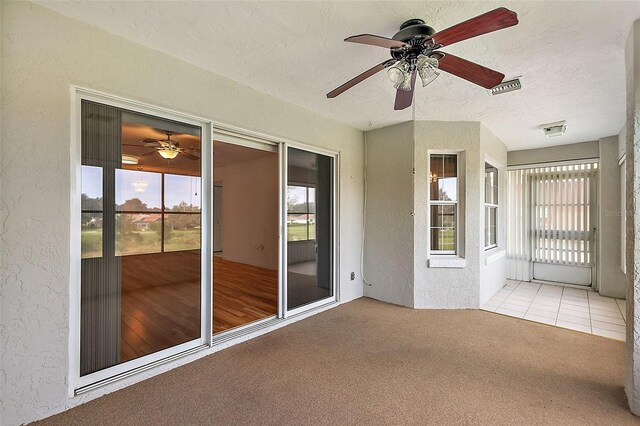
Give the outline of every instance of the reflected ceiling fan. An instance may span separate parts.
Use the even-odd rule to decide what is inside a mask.
[[[170,139],[174,132],[166,131],[167,139],[161,140],[150,138],[145,138],[140,142],[144,142],[144,147],[154,147],[154,150],[141,155],[140,157],[150,155],[157,152],[161,156],[166,159],[173,159],[180,154],[191,160],[198,160],[201,158],[193,154],[197,153],[198,149],[192,148],[179,148],[179,142]],[[137,145],[127,145],[130,146],[139,146]]]
[[[327,98],[333,98],[366,79],[384,69],[388,69],[388,75],[397,91],[394,106],[394,110],[401,110],[411,106],[417,74],[420,78],[423,86],[429,85],[439,74],[438,69],[447,72],[488,89],[495,87],[503,81],[505,75],[480,65],[438,50],[445,46],[474,37],[516,25],[518,21],[516,13],[505,8],[498,8],[438,32],[428,25],[421,19],[412,19],[401,24],[400,31],[391,38],[365,34],[348,37],[345,41],[382,47],[390,49],[391,58],[360,74],[327,94]]]

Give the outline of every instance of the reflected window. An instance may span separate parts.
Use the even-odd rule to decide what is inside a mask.
[[[102,245],[103,243],[103,169],[100,167],[83,165],[81,171],[82,175],[81,204],[81,259],[89,258],[102,257],[103,251]]]
[[[303,241],[316,239],[315,224],[315,188],[307,186],[302,186],[290,185],[287,189],[287,235],[288,241]]]

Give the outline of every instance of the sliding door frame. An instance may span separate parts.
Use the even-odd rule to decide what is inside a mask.
[[[281,256],[282,260],[281,267],[282,272],[280,304],[282,308],[281,318],[288,318],[328,304],[339,302],[339,213],[339,164],[340,156],[339,152],[329,150],[291,141],[285,141],[282,146],[281,159],[280,218],[282,222],[281,229]],[[286,217],[287,211],[286,193],[288,184],[288,148],[293,148],[333,158],[332,171],[332,251],[332,260],[331,283],[333,295],[329,297],[297,307],[293,309],[288,309],[287,302],[287,291],[288,285],[287,280],[288,260],[287,262],[288,234]]]
[[[69,330],[69,370],[68,393],[72,396],[89,391],[94,388],[145,370],[183,355],[211,346],[212,325],[210,311],[212,307],[212,293],[210,284],[212,280],[212,268],[210,260],[212,256],[212,205],[213,193],[212,170],[212,121],[207,119],[119,97],[72,85],[70,89],[71,95],[70,115],[71,119],[70,135],[71,177],[70,259]],[[170,120],[187,123],[201,128],[201,192],[202,196],[201,217],[200,337],[184,343],[149,354],[82,376],[80,374],[81,306],[81,170],[82,163],[81,142],[81,104],[83,100],[89,101]]]
[[[288,319],[310,315],[314,311],[322,311],[340,302],[339,258],[340,236],[340,153],[306,144],[252,131],[217,121],[70,84],[70,216],[69,323],[68,396],[72,397],[92,391],[146,371],[152,371],[160,366],[208,349],[209,353],[241,341],[247,336],[264,329],[289,323]],[[202,129],[201,140],[201,192],[202,196],[201,215],[201,334],[199,338],[82,376],[80,374],[81,304],[81,143],[81,103],[84,100],[198,126]],[[213,335],[213,143],[215,135],[221,133],[231,137],[236,135],[252,144],[265,143],[277,145],[279,153],[279,268],[278,275],[279,294],[277,315]],[[287,232],[286,221],[287,153],[289,147],[333,157],[332,210],[332,282],[333,296],[289,310],[286,305],[287,273]]]

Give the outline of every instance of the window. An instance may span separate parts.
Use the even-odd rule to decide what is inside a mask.
[[[115,177],[116,189],[116,256],[200,249],[200,200],[198,193],[200,186],[200,177],[178,175],[121,169],[117,169]]]
[[[485,249],[490,249],[497,246],[497,225],[498,203],[498,169],[490,164],[485,162],[485,244],[484,242]]]
[[[315,187],[289,185],[287,188],[287,241],[307,241],[316,239],[315,206]]]
[[[102,249],[103,241],[102,237],[103,223],[103,168],[94,166],[83,165],[81,172],[82,179],[81,200],[81,259],[102,257]]]
[[[454,154],[430,154],[430,161],[430,233],[430,251],[435,254],[457,254],[458,205],[458,156]]]

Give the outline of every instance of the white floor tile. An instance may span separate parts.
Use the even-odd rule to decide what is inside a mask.
[[[555,318],[549,318],[542,316],[534,315],[536,314],[527,313],[524,317],[524,319],[550,325],[555,325]]]
[[[570,322],[566,322],[558,320],[556,323],[556,326],[582,332],[591,333],[591,328],[592,327],[579,324],[572,323]]]
[[[625,333],[626,329],[625,325],[612,324],[598,321],[593,321],[592,319],[591,323],[592,327],[595,327],[600,329],[604,329],[612,331],[621,333]]]
[[[510,316],[519,318],[523,318],[525,313],[524,311],[517,311],[501,307],[494,312]]]
[[[589,318],[585,318],[574,316],[563,314],[561,311],[558,315],[557,320],[559,322],[564,322],[583,325],[586,326],[590,326],[591,322]]]
[[[624,326],[625,322],[622,316],[617,317],[613,317],[603,316],[591,313],[591,319],[595,321],[603,322],[611,324],[615,324]]]
[[[555,320],[557,316],[557,312],[552,311],[548,311],[536,309],[534,307],[530,307],[527,312],[527,314],[531,314],[536,316],[548,318],[551,318]]]
[[[559,305],[554,306],[545,304],[538,304],[534,302],[530,305],[529,309],[534,309],[542,311],[552,312],[557,313],[559,310]]]
[[[624,341],[626,333],[625,328],[626,305],[625,300],[604,297],[596,292],[575,288],[549,285],[511,280],[507,280],[504,287],[495,294],[481,309],[532,321]]]
[[[522,311],[524,314],[528,308],[528,306],[524,306],[516,304],[510,303],[506,301],[499,306],[502,308],[504,308],[515,311]]]
[[[526,308],[531,305],[531,301],[526,301],[519,299],[511,297],[509,297],[502,303],[504,304],[508,304],[506,303],[513,305],[521,306]]]
[[[613,317],[617,318],[621,315],[620,311],[604,310],[592,307],[591,309],[590,307],[590,312],[597,315],[604,316]]]
[[[564,314],[566,315],[579,317],[584,318],[588,318],[590,317],[590,313],[588,309],[575,309],[569,308],[563,305],[561,305],[559,311],[559,312]]]
[[[602,302],[590,301],[589,304],[591,308],[602,310],[610,311],[619,313],[619,309],[617,305],[614,303],[608,303]]]
[[[619,340],[624,342],[626,339],[626,333],[622,333],[604,329],[601,329],[596,327],[592,327],[592,334],[597,335],[614,339]]]

